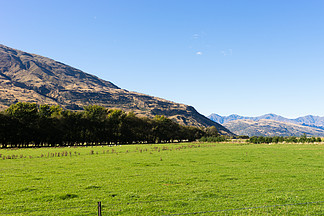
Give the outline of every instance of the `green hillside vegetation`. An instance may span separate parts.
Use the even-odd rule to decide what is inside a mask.
[[[107,146],[80,147],[44,148],[0,149],[1,160],[0,173],[0,214],[9,215],[32,215],[36,216],[59,215],[97,215],[97,202],[102,201],[102,215],[168,215],[185,213],[206,212],[198,215],[324,215],[324,209],[324,166],[323,161],[324,145],[306,144],[287,144],[259,145],[243,143],[172,143],[168,144]]]
[[[207,133],[204,130],[196,127],[188,126],[183,126],[164,116],[156,116],[152,119],[141,117],[137,117],[133,112],[127,113],[118,109],[113,109],[109,110],[103,107],[95,105],[84,107],[84,111],[79,111],[63,110],[60,106],[38,105],[34,103],[23,103],[19,102],[10,106],[10,107],[0,114],[0,144],[2,148],[13,147],[42,147],[46,146],[51,147],[65,146],[86,145],[122,144],[143,143],[155,143],[181,141],[193,141],[201,137]]]

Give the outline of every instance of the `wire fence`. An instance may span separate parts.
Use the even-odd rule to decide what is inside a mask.
[[[60,208],[50,209],[40,209],[20,211],[1,213],[0,214],[4,215],[21,214],[28,214],[45,212],[49,212],[54,213],[71,211],[75,210],[79,213],[86,214],[88,213],[89,215],[94,214],[98,214],[99,216],[104,215],[108,215],[111,209],[103,208],[110,205],[105,205],[101,206],[101,201],[99,206],[96,202],[93,206],[71,207]],[[272,205],[256,206],[251,206],[238,208],[220,209],[211,210],[205,211],[189,212],[185,212],[166,214],[160,214],[158,215],[168,216],[183,215],[206,214],[214,213],[229,212],[234,212],[246,210],[256,210],[274,208],[291,206],[289,207],[299,206],[312,205],[316,204],[317,205],[323,205],[324,201],[314,201],[312,202],[295,203],[283,204]],[[321,208],[317,215],[324,215],[324,208]],[[160,202],[156,200],[157,201],[150,201],[145,203]],[[306,208],[307,212],[310,209]],[[144,202],[136,202],[138,203],[142,203]],[[172,201],[177,201],[176,199]],[[132,203],[127,203],[130,204]],[[313,215],[315,214],[310,214]],[[271,212],[270,213],[271,216]]]
[[[247,210],[263,209],[270,208],[282,207],[291,206],[305,205],[318,204],[323,204],[324,202],[324,201],[314,201],[316,202],[295,203],[277,205],[255,206],[244,207],[240,208],[228,209],[221,209],[205,211],[191,212],[174,213],[170,214],[163,214],[163,216],[183,215],[202,214],[212,213],[223,212],[229,212]],[[78,212],[85,213],[91,213],[93,214],[98,212],[99,215],[99,209],[97,212],[97,203],[92,206],[75,207],[59,208],[55,209],[31,210],[27,210],[19,212],[19,211],[14,212],[0,213],[0,214],[4,215],[21,214],[29,214],[37,212],[39,213],[44,212],[51,212],[51,213],[64,211],[71,210],[78,210]],[[108,214],[109,212],[105,209],[101,207],[100,212],[102,215],[102,211]],[[323,212],[318,215],[324,215],[324,210]],[[93,209],[91,210],[88,209]]]
[[[106,203],[100,204],[99,208],[98,202],[94,202],[90,205],[76,206],[72,207],[52,208],[48,208],[28,209],[19,211],[2,212],[0,207],[0,215],[29,214],[34,214],[38,213],[40,216],[42,212],[52,212],[50,213],[58,212],[70,212],[74,211],[80,213],[84,215],[108,215],[112,212],[122,212],[124,208],[120,206],[131,205],[157,203],[170,203],[179,201],[192,202],[192,203],[203,200],[210,200],[209,202],[212,206],[213,200],[218,199],[226,199],[226,197],[220,197],[216,198],[209,197],[205,197],[198,200],[193,198],[175,199],[157,199],[155,200],[126,202]],[[316,213],[311,213],[311,215],[324,215],[324,206],[323,208],[324,200],[314,200],[316,201],[302,202],[290,203],[267,205],[259,205],[255,203],[250,206],[244,206],[236,208],[221,208],[217,209],[216,202],[214,206],[216,208],[210,210],[210,206],[207,210],[180,212],[169,212],[159,213],[155,212],[154,215],[162,215],[166,216],[179,215],[184,215],[222,213],[226,213],[231,214],[234,212],[244,211],[248,211],[253,214],[253,211],[271,209],[269,213],[271,216],[271,212],[275,211],[275,208],[289,207],[296,208],[299,206],[303,206],[307,205],[307,209],[304,209],[306,215],[314,209],[315,204],[318,208]],[[237,197],[249,195],[249,196],[253,195],[269,193],[278,194],[282,194],[277,191],[269,191],[267,192],[259,192],[244,194],[230,194],[230,197],[227,198],[231,199]],[[308,191],[315,191],[324,190],[324,188],[308,188],[304,189],[288,191],[284,191],[281,193],[290,193]],[[313,205],[313,208],[308,206]],[[165,206],[164,204],[159,206]],[[230,201],[226,203],[231,203]],[[135,210],[137,208],[132,208]]]
[[[103,215],[109,215],[110,209],[103,208],[105,207],[103,206],[108,207],[110,205],[101,205],[101,201],[100,204],[100,208],[97,202],[93,204],[95,205],[89,206],[75,207],[71,207],[51,209],[40,209],[20,211],[0,213],[2,215],[24,214],[28,214],[46,212],[56,213],[59,212],[64,212],[73,210],[77,210],[78,212],[83,214],[87,213],[90,215],[96,214],[100,216]],[[280,204],[275,205],[255,206],[251,206],[238,208],[220,209],[210,210],[206,211],[188,212],[173,213],[169,214],[160,214],[158,215],[167,216],[185,215],[204,214],[214,213],[229,212],[235,212],[239,211],[248,210],[265,209],[283,207],[292,206],[296,206],[315,205],[313,204],[319,205],[323,205],[324,201],[315,201],[311,202],[298,203]],[[317,215],[324,215],[324,208],[321,208]],[[308,213],[308,207],[306,210],[307,210]],[[149,202],[153,202],[155,201],[151,201]],[[271,212],[269,212],[270,214],[271,216]]]

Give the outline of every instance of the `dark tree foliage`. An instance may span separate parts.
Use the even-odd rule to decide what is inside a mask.
[[[297,137],[293,136],[287,137],[276,136],[272,137],[254,136],[247,140],[247,142],[256,144],[265,143],[287,143],[311,143],[320,142],[323,140],[319,137],[307,137],[305,133],[303,136]]]
[[[239,139],[249,139],[249,136],[245,135],[240,135],[235,138]]]
[[[118,109],[113,109],[109,110],[101,106],[93,105],[84,107],[83,111],[76,112],[69,110],[63,110],[60,106],[40,105],[32,103],[24,103],[20,102],[10,106],[8,109],[0,113],[0,146],[3,148],[14,147],[18,148],[25,147],[60,146],[87,145],[122,144],[143,143],[162,143],[185,141],[193,141],[198,139],[205,135],[205,131],[197,127],[183,126],[164,116],[157,116],[153,119],[137,117],[133,112],[127,113]],[[219,134],[213,127],[212,134]]]
[[[229,138],[225,136],[211,136],[207,137],[205,136],[199,139],[200,142],[224,142],[228,141]]]

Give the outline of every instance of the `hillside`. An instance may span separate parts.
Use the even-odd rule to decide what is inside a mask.
[[[282,122],[273,120],[265,119],[256,120],[256,121],[248,119],[240,119],[225,123],[224,126],[226,127],[234,133],[238,135],[259,136],[300,136],[304,134],[304,133],[308,136],[315,136],[324,137],[324,129],[317,128],[306,126],[295,124]]]
[[[199,126],[215,126],[221,134],[228,135],[232,135],[232,133],[221,125],[212,121],[199,113],[192,107],[187,105],[176,103],[163,99],[135,92],[128,91],[120,88],[112,83],[72,67],[48,58],[13,49],[0,44],[0,110],[4,110],[12,104],[19,101],[24,102],[44,103],[63,106],[61,107],[74,110],[80,110],[83,106],[95,104],[109,108],[118,108],[127,111],[132,111],[141,116],[152,117],[156,115],[164,115],[184,125]]]

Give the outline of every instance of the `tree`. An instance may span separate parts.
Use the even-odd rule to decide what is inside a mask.
[[[83,118],[83,123],[85,131],[84,132],[85,141],[98,144],[98,143],[102,143],[105,142],[105,136],[106,130],[105,130],[107,118],[108,111],[106,108],[96,105],[90,105],[84,107]]]
[[[15,146],[20,142],[21,136],[17,136],[17,132],[21,126],[18,120],[9,115],[5,113],[0,113],[0,143],[2,144],[2,148],[6,148],[9,144],[14,146]]]
[[[6,147],[51,146],[102,144],[109,143],[145,143],[162,142],[185,141],[183,140],[193,141],[202,137],[206,132],[200,128],[194,127],[183,126],[164,116],[155,116],[153,119],[137,117],[133,112],[127,113],[118,109],[107,110],[106,108],[96,105],[92,105],[84,107],[84,111],[75,112],[70,110],[64,110],[58,105],[38,105],[34,103],[19,103],[11,105],[5,112],[0,113],[0,143],[2,147]],[[219,134],[214,126],[208,129],[208,133],[212,135]]]
[[[216,127],[214,126],[210,126],[212,127],[207,127],[206,130],[206,136],[212,136],[216,137],[219,136],[219,133]]]
[[[30,123],[34,122],[37,117],[38,109],[37,104],[33,103],[28,103],[18,102],[18,103],[11,105],[5,112],[14,117],[25,123]]]
[[[80,143],[84,143],[84,136],[81,135],[83,135],[85,130],[84,129],[85,124],[82,121],[82,113],[78,112],[74,112],[69,110],[66,110],[62,112],[62,132],[63,132],[62,136],[63,142],[67,145],[76,145]]]
[[[124,119],[126,117],[126,113],[123,111],[119,109],[112,109],[114,110],[109,110],[108,114],[106,127],[107,131],[110,136],[112,142],[117,143],[120,141],[121,141],[121,130]]]
[[[176,135],[177,131],[181,128],[177,128],[178,124],[173,121],[172,120],[167,118],[163,115],[157,115],[153,118],[152,125],[152,134],[154,138],[155,142],[167,142],[171,141],[172,142],[175,138],[176,140]]]
[[[104,121],[106,119],[108,112],[109,111],[105,108],[101,106],[95,105],[91,105],[83,107],[84,109],[84,116],[94,121]]]
[[[17,135],[22,145],[26,146],[31,142],[36,140],[38,135],[37,125],[38,117],[38,109],[37,104],[33,103],[29,103],[19,102],[17,103],[12,105],[4,112],[6,113],[19,121],[20,126],[17,130]]]
[[[299,138],[299,142],[303,143],[307,142],[307,137],[305,133]]]
[[[40,117],[46,118],[55,117],[60,117],[62,115],[63,109],[58,105],[53,105],[51,106],[47,104],[42,104],[44,105],[40,105],[38,109],[40,110],[38,112]]]

